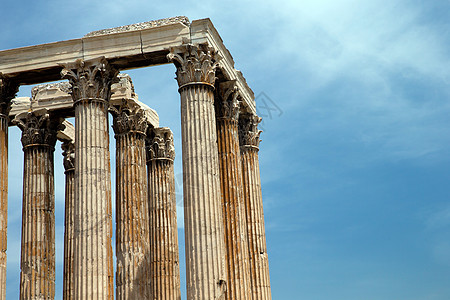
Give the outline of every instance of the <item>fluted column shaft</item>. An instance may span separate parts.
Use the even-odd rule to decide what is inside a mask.
[[[117,260],[116,283],[116,299],[155,299],[150,297],[149,234],[147,184],[145,134],[147,126],[142,109],[134,109],[124,104],[111,110],[114,117],[113,127],[115,132],[116,144],[116,250]]]
[[[252,300],[268,300],[272,299],[271,294],[268,257],[266,242],[263,207],[258,154],[259,148],[259,136],[261,131],[257,130],[257,125],[261,119],[255,116],[241,116],[240,121],[240,138],[242,166],[243,192],[247,221],[248,241],[250,260],[251,287],[253,295]]]
[[[242,182],[242,167],[240,155],[238,128],[239,102],[237,99],[238,94],[234,86],[234,82],[225,82],[220,84],[216,97],[217,133],[219,156],[220,178],[222,197],[222,205],[224,221],[228,279],[227,286],[227,299],[251,299],[249,258],[245,212],[245,208],[243,199]]]
[[[74,217],[74,267],[73,271],[74,299],[114,299],[112,238],[112,219],[109,142],[108,113],[108,103],[111,93],[111,83],[118,73],[103,59],[90,61],[78,61],[71,65],[67,65],[62,72],[63,77],[68,79],[72,86],[71,91],[75,104],[75,195],[73,211]]]
[[[7,256],[6,252],[7,250],[7,218],[8,196],[8,116],[0,113],[0,300],[6,300],[6,278]]]
[[[7,257],[6,250],[7,252],[7,219],[8,197],[8,124],[9,120],[8,116],[10,108],[10,101],[15,95],[18,89],[18,85],[5,78],[0,74],[0,300],[6,300],[6,279]]]
[[[69,300],[73,299],[73,294],[74,290],[73,283],[73,272],[74,264],[73,266],[74,232],[74,216],[73,211],[75,187],[74,180],[75,182],[75,157],[74,153],[75,149],[75,144],[71,141],[66,141],[62,144],[63,154],[63,163],[65,170],[65,205],[64,228],[64,260],[63,283],[63,300]]]
[[[221,198],[216,127],[214,105],[215,58],[215,52],[204,45],[195,46],[187,45],[173,50],[169,55],[169,60],[173,61],[177,68],[177,80],[180,87],[179,91],[181,96],[181,125],[182,132],[183,180],[185,223],[187,284],[187,298],[208,300],[215,299],[225,299],[226,289],[226,278],[224,236],[223,222],[221,206]]]
[[[54,148],[56,141],[57,123],[52,124],[49,116],[44,109],[43,111],[19,114],[14,120],[22,131],[22,140],[24,156],[23,198],[21,260],[20,287],[20,299],[54,299],[55,295],[55,223],[54,200],[54,164],[53,160]]]
[[[173,133],[167,128],[149,129],[147,160],[149,190],[150,250],[151,276],[150,279],[151,285],[152,299],[163,300],[181,300],[180,287],[179,253],[178,242],[175,185],[173,160],[175,155],[173,143]]]

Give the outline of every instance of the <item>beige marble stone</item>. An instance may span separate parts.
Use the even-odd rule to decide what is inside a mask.
[[[8,98],[0,93],[0,103],[2,110],[0,133],[0,171],[2,175],[0,195],[0,300],[4,299],[6,263],[7,177],[7,126],[13,124],[9,120],[25,113],[47,109],[49,115],[65,118],[76,117],[75,128],[68,122],[65,129],[57,131],[57,138],[64,142],[76,140],[74,154],[75,158],[73,180],[66,171],[67,189],[73,189],[73,201],[68,193],[66,205],[65,271],[64,299],[113,299],[114,292],[111,239],[112,229],[108,123],[108,108],[118,108],[126,101],[142,112],[135,123],[145,122],[152,128],[159,128],[159,118],[155,111],[139,101],[130,78],[125,74],[116,78],[116,71],[170,63],[175,63],[181,101],[184,199],[188,299],[247,299],[249,289],[245,269],[250,269],[252,299],[270,299],[270,289],[260,186],[257,146],[241,143],[241,153],[237,150],[235,122],[215,117],[214,97],[227,98],[221,87],[232,84],[239,92],[240,112],[254,116],[256,112],[253,94],[241,72],[235,69],[233,58],[209,19],[189,21],[186,17],[175,17],[91,32],[82,38],[9,50],[0,51],[0,90],[5,82],[31,84],[60,80],[60,73],[70,81],[41,85],[32,89],[32,98]],[[145,270],[145,231],[141,225],[131,221],[143,221],[137,216],[146,210],[141,202],[128,204],[141,196],[128,196],[135,192],[144,197],[142,166],[138,167],[142,157],[137,149],[142,149],[142,139],[120,134],[117,144],[120,173],[122,183],[118,188],[121,207],[118,230],[118,299],[135,298],[146,299],[146,293],[135,294],[135,290],[148,290],[148,295],[162,299],[179,299],[179,278],[177,260],[176,221],[170,207],[173,203],[173,163],[158,161],[148,165],[156,197],[149,196],[150,205],[168,208],[154,211],[154,229],[150,224],[149,246],[164,237],[164,242],[148,252],[155,266],[148,274],[156,278],[149,289],[145,288],[148,283],[136,270]],[[250,136],[259,136],[253,125]],[[127,126],[123,122],[115,127],[123,129]],[[168,260],[161,260],[158,256],[164,255]],[[242,200],[245,204],[245,214],[242,210]],[[244,253],[248,246],[248,258]]]
[[[224,222],[224,238],[226,249],[226,258],[228,279],[227,282],[227,299],[251,299],[249,257],[247,235],[247,231],[242,186],[242,167],[240,154],[238,130],[238,120],[240,107],[239,95],[235,80],[218,83],[216,93],[216,116],[219,159],[221,191],[222,195],[222,206]]]
[[[177,226],[174,169],[173,163],[175,156],[173,141],[173,133],[167,128],[152,128],[148,130],[147,149],[148,189],[150,236],[150,250],[149,254],[151,267],[150,280],[152,299],[163,300],[181,300],[180,283],[179,254]]]
[[[0,300],[6,300],[6,288],[7,246],[8,195],[8,129],[10,105],[11,98],[14,98],[18,90],[18,85],[10,81],[0,73]]]
[[[74,255],[74,208],[75,186],[74,182],[75,176],[75,148],[74,139],[69,139],[65,138],[61,146],[63,151],[63,163],[65,171],[65,203],[64,226],[64,253],[63,286],[63,300],[69,300],[73,299],[74,289],[73,283]]]
[[[221,197],[216,127],[214,105],[214,93],[215,71],[217,64],[217,57],[214,50],[205,45],[186,45],[172,50],[168,57],[175,65],[177,69],[176,74],[181,100],[182,147],[183,161],[183,181],[184,203],[187,295],[187,299],[225,299],[226,293],[227,278],[225,262],[224,231],[221,204]]]
[[[74,117],[75,112],[73,98],[69,93],[70,89],[70,82],[58,82],[58,83],[38,85],[32,89],[32,97],[19,97],[11,100],[11,108],[9,112],[10,119],[12,119],[18,114],[32,110],[44,108],[50,112],[55,113],[62,117]],[[119,74],[118,78],[118,82],[112,84],[111,90],[111,94],[110,104],[115,105],[125,99],[134,102],[144,110],[144,118],[152,127],[159,127],[159,117],[155,110],[152,109],[138,100],[138,95],[135,93],[133,84],[129,75],[125,74]]]
[[[146,153],[145,140],[148,124],[144,116],[146,112],[133,101],[123,100],[122,102],[110,107],[110,111],[113,116],[113,126],[116,142],[116,254],[117,258],[116,285],[116,299],[143,299],[154,299],[150,293],[150,257],[148,200],[147,191]]]
[[[261,131],[257,129],[257,125],[262,119],[252,114],[244,114],[240,116],[239,122],[243,183],[243,192],[247,221],[248,242],[250,259],[250,269],[252,296],[253,300],[271,300],[271,293],[268,257],[265,232],[264,217],[258,154],[259,148],[259,138]]]
[[[237,85],[240,90],[243,103],[249,112],[256,113],[254,101],[254,94],[246,82],[241,72],[235,69],[235,64],[231,55],[210,19],[195,20],[190,23],[185,16],[141,23],[98,31],[77,39],[0,51],[0,72],[15,78],[20,82],[26,84],[34,84],[49,81],[55,81],[60,79],[59,73],[61,68],[61,64],[69,63],[79,59],[88,60],[103,56],[110,61],[114,61],[114,66],[122,70],[169,63],[166,57],[172,47],[179,47],[186,43],[195,44],[208,44],[215,49],[222,59],[220,67],[226,80],[237,80]]]
[[[22,225],[21,269],[20,278],[20,299],[54,299],[55,295],[55,231],[54,190],[54,167],[53,156],[57,135],[57,131],[61,126],[62,120],[58,118],[51,118],[45,109],[17,115],[13,122],[22,130],[22,142],[24,154],[23,208]]]
[[[68,79],[71,84],[71,93],[74,101],[75,111],[75,183],[74,220],[74,268],[73,273],[74,299],[114,299],[113,270],[113,257],[111,241],[112,235],[112,220],[109,141],[108,114],[108,104],[111,94],[111,85],[118,72],[108,64],[106,60],[100,59],[88,61],[79,61],[66,65],[62,72],[63,77]]]

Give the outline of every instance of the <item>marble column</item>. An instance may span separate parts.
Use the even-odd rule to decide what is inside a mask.
[[[87,61],[78,60],[72,64],[67,64],[61,73],[63,77],[69,79],[75,110],[75,180],[74,219],[74,271],[73,275],[74,299],[114,299],[113,256],[111,243],[112,233],[112,218],[109,141],[108,114],[108,105],[111,94],[111,85],[118,73],[104,58]]]
[[[216,111],[220,174],[220,179],[222,195],[222,206],[224,219],[227,271],[228,276],[227,289],[227,299],[251,299],[249,257],[247,235],[247,231],[242,186],[242,167],[240,153],[238,129],[238,121],[240,106],[238,99],[238,93],[235,80],[219,83],[216,92]]]
[[[226,275],[223,219],[222,217],[217,138],[214,105],[214,93],[215,71],[217,66],[215,50],[204,44],[202,45],[185,45],[172,49],[167,58],[176,65],[176,77],[181,98],[181,113],[184,203],[187,282],[187,299],[225,299],[227,274]]]
[[[73,283],[73,265],[74,231],[74,217],[73,212],[75,187],[74,183],[75,175],[75,145],[73,141],[68,140],[63,142],[61,146],[63,151],[63,163],[65,170],[65,205],[64,228],[64,260],[63,283],[63,299],[68,300],[73,299],[73,294],[74,290]]]
[[[7,252],[7,218],[8,196],[8,126],[9,120],[8,116],[10,109],[10,100],[14,98],[18,90],[18,86],[0,74],[0,300],[6,300],[6,279],[7,257],[6,250]]]
[[[243,193],[246,212],[247,222],[248,243],[250,260],[251,287],[253,295],[252,300],[266,300],[271,299],[271,294],[268,259],[265,233],[264,218],[258,155],[259,147],[259,137],[261,132],[256,127],[262,119],[254,115],[246,114],[242,114],[239,120],[239,129],[242,163]]]
[[[54,185],[54,147],[56,143],[57,130],[61,129],[61,120],[57,118],[51,119],[46,109],[33,112],[27,112],[17,115],[13,122],[22,130],[22,142],[24,154],[24,161],[22,233],[20,287],[20,299],[54,299],[55,295],[55,236]]]
[[[153,128],[148,130],[147,157],[149,193],[150,247],[151,276],[150,276],[152,299],[163,300],[181,300],[180,287],[179,253],[178,242],[175,187],[174,168],[173,163],[175,156],[173,141],[173,135],[169,128]]]
[[[150,290],[149,239],[148,201],[147,192],[146,151],[145,142],[147,123],[142,109],[130,101],[123,100],[121,105],[111,107],[110,111],[114,117],[113,124],[116,141],[116,252],[117,260],[116,283],[116,299],[154,299],[149,295]]]

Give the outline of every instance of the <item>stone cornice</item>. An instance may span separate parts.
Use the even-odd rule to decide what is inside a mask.
[[[237,122],[239,117],[240,106],[241,104],[238,98],[239,95],[235,80],[219,83],[215,95],[215,110],[217,119],[224,119]]]
[[[186,44],[178,47],[171,48],[167,57],[169,61],[174,63],[177,69],[176,73],[176,77],[180,90],[184,87],[193,84],[202,84],[210,86],[214,89],[214,85],[216,78],[215,73],[218,63],[219,57],[214,49],[205,44],[194,45],[190,44]]]
[[[186,26],[190,25],[189,19],[184,16],[176,16],[178,17],[173,17],[156,20],[128,25],[106,29],[90,32],[83,37],[90,37],[106,35],[119,33],[133,31],[143,30],[151,28],[169,25],[179,23],[185,24]]]
[[[0,72],[0,116],[4,117],[8,116],[11,104],[11,100],[15,98],[17,91],[18,93],[19,86],[18,84],[8,78],[9,77],[3,76]]]
[[[173,134],[171,130],[165,126],[161,128],[152,128],[148,130],[147,137],[147,161],[164,160],[173,161],[175,157],[175,151],[173,139]]]
[[[113,123],[112,127],[116,135],[120,135],[134,132],[140,134],[145,135],[148,125],[145,115],[145,111],[138,105],[132,101],[123,100],[119,105],[110,105],[109,110],[113,116]]]
[[[258,130],[257,126],[261,122],[261,118],[255,115],[251,114],[242,114],[239,119],[239,135],[240,145],[242,150],[258,150],[259,148],[261,130]]]
[[[66,140],[61,144],[63,159],[63,163],[65,170],[66,173],[75,170],[75,146],[73,142],[73,141]]]
[[[22,131],[22,136],[21,141],[24,148],[32,146],[48,146],[54,148],[56,143],[58,130],[62,130],[64,125],[62,125],[63,120],[60,118],[51,119],[46,109],[38,110],[37,111],[24,113],[17,115],[13,121]]]
[[[94,99],[109,101],[111,94],[111,84],[118,81],[118,70],[111,66],[105,58],[102,57],[97,59],[86,61],[78,59],[75,63],[62,65],[64,68],[61,72],[62,78],[68,79],[71,85],[71,92],[72,97],[75,102],[87,99],[91,100]]]

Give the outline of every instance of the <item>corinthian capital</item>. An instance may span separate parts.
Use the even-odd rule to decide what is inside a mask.
[[[112,67],[104,57],[95,60],[85,61],[80,59],[71,64],[62,65],[63,69],[61,72],[62,78],[68,79],[71,85],[71,92],[74,102],[85,99],[98,99],[109,100],[111,95],[111,84],[116,81],[118,70]]]
[[[73,171],[75,170],[75,146],[73,141],[66,140],[61,144],[63,159],[63,164],[66,172]]]
[[[127,100],[122,100],[121,104],[112,106],[110,106],[109,110],[113,116],[113,129],[116,135],[125,134],[131,132],[136,132],[145,135],[148,125],[144,110],[138,105],[134,102]]]
[[[218,64],[219,57],[215,50],[211,47],[208,47],[207,44],[194,45],[190,44],[187,44],[179,47],[171,48],[167,57],[169,61],[174,63],[177,69],[176,74],[176,78],[180,89],[185,86],[191,84],[205,84],[214,87],[215,79],[215,71]]]
[[[169,128],[165,127],[163,128],[153,128],[148,130],[147,149],[147,161],[156,160],[168,160],[173,161],[175,157],[175,151],[173,139],[173,133]]]
[[[57,131],[65,128],[62,124],[63,119],[59,118],[51,119],[46,109],[42,109],[31,112],[25,112],[17,115],[13,121],[22,131],[22,137],[21,139],[23,147],[39,145],[43,145],[53,147],[55,146],[57,137]]]
[[[260,141],[260,134],[263,132],[257,128],[258,124],[260,123],[262,119],[256,115],[250,114],[242,114],[239,119],[239,135],[240,145],[244,150],[249,149],[253,149],[258,150]]]
[[[219,119],[226,119],[234,121],[237,121],[239,117],[240,105],[238,90],[235,80],[220,83],[216,92],[215,103],[216,101],[216,117]]]
[[[11,99],[15,98],[17,91],[18,93],[19,85],[10,79],[0,73],[0,115],[8,115],[10,108],[10,103]]]

